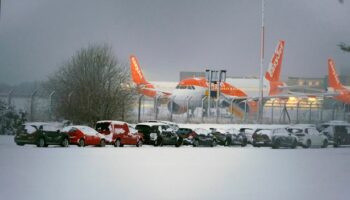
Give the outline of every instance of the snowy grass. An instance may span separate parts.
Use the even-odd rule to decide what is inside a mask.
[[[52,146],[48,148],[38,148],[32,145],[21,147],[15,145],[11,136],[0,136],[0,199],[12,200],[23,199],[29,200],[96,199],[259,199],[348,199],[348,189],[350,182],[349,168],[350,164],[350,148],[304,149],[286,149],[274,150],[270,148],[234,147],[195,148],[191,147],[156,147],[146,146],[139,148],[131,147],[116,148],[109,146],[104,148],[94,147],[81,148],[74,146],[63,148]]]

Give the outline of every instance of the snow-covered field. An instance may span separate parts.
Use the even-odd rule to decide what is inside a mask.
[[[350,147],[319,149],[284,149],[274,150],[269,148],[235,147],[194,148],[190,147],[156,147],[144,146],[140,148],[132,147],[115,148],[109,146],[105,148],[92,147],[80,148],[73,146],[67,148],[55,147],[43,148],[27,145],[23,147],[16,146],[11,136],[0,136],[0,200],[29,200],[100,199],[213,199],[319,199],[349,199],[350,173]]]

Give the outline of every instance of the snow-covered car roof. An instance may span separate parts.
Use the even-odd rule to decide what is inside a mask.
[[[61,130],[63,128],[64,124],[60,122],[27,122],[23,124],[27,127],[28,126],[34,126],[38,129],[39,129],[41,125],[42,126],[44,131],[54,131]]]
[[[211,131],[207,129],[201,128],[195,128],[194,131],[195,132],[198,134],[200,134],[207,135],[211,133]]]
[[[120,125],[129,124],[127,122],[112,120],[100,120],[102,121],[97,121],[96,124],[101,123],[110,123],[118,125]]]
[[[81,131],[85,134],[90,135],[95,135],[99,134],[96,130],[88,126],[79,125],[75,125],[73,126],[68,126],[63,128],[62,131],[67,132],[73,128],[79,129]]]
[[[313,124],[294,124],[287,127],[290,128],[303,128],[301,129],[308,128],[313,128],[317,127]]]
[[[178,124],[174,122],[167,121],[157,120],[149,120],[145,122],[156,123],[162,123],[170,125],[176,125],[177,127]]]
[[[142,125],[151,126],[155,126],[168,125],[168,124],[156,122],[142,122],[144,123],[139,123],[135,125]]]

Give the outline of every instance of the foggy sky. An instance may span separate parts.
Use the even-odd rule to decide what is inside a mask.
[[[155,81],[177,81],[181,70],[202,71],[206,68],[227,69],[230,76],[247,76],[258,75],[259,71],[261,8],[261,0],[181,0],[177,1],[165,0],[109,0],[62,0],[58,1],[36,0],[3,0],[0,24],[0,83],[16,84],[23,81],[44,80],[77,50],[90,44],[106,43],[112,46],[115,53],[123,62],[128,63],[128,55],[135,54],[138,58],[148,80]],[[266,34],[265,41],[265,69],[279,39],[286,40],[285,55],[283,63],[282,76],[324,77],[327,72],[327,57],[334,57],[338,71],[350,71],[350,54],[342,52],[337,46],[341,41],[350,44],[350,2],[346,1],[342,5],[336,0],[266,0],[265,15]]]

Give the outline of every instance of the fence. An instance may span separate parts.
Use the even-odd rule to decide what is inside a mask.
[[[129,121],[136,122],[150,120],[166,120],[181,123],[257,123],[257,113],[248,108],[251,106],[245,101],[237,101],[237,99],[212,99],[209,103],[207,98],[203,97],[201,102],[196,102],[190,98],[184,99],[183,105],[185,109],[182,114],[174,114],[174,99],[151,98],[144,96],[139,96],[135,104],[132,117]],[[333,120],[342,120],[349,121],[349,105],[343,104],[331,99],[329,103],[325,103],[323,99],[312,101],[303,99],[292,101],[279,100],[275,99],[270,99],[264,104],[263,113],[263,123],[318,123]],[[37,90],[28,95],[22,95],[16,94],[12,91],[5,94],[0,95],[0,99],[19,110],[26,112],[28,121],[49,121],[58,120],[54,113],[55,103],[55,91],[51,91],[48,95],[39,95]],[[71,99],[72,92],[66,97]],[[211,109],[208,109],[208,104],[210,105]]]
[[[139,96],[138,103],[138,109],[136,112],[138,122],[150,120],[166,120],[181,123],[257,123],[258,113],[254,111],[249,111],[248,101],[241,101],[237,104],[234,99],[230,100],[224,107],[221,99],[217,100],[212,100],[210,103],[211,110],[207,109],[208,101],[206,97],[202,98],[201,106],[197,107],[193,110],[189,109],[191,105],[198,104],[198,102],[194,103],[190,98],[186,98],[186,102],[184,104],[186,111],[181,114],[175,114],[171,112],[173,108],[172,104],[173,98],[161,105],[158,98],[151,98],[144,96]],[[284,100],[270,99],[264,105],[262,123],[273,124],[300,123],[319,123],[334,120],[338,120],[349,121],[349,110],[350,106],[331,99],[331,105],[325,105],[324,99],[316,99],[312,100],[304,99],[298,99],[292,102]],[[235,106],[241,108],[244,112],[240,116],[239,113],[230,111],[230,108]]]

